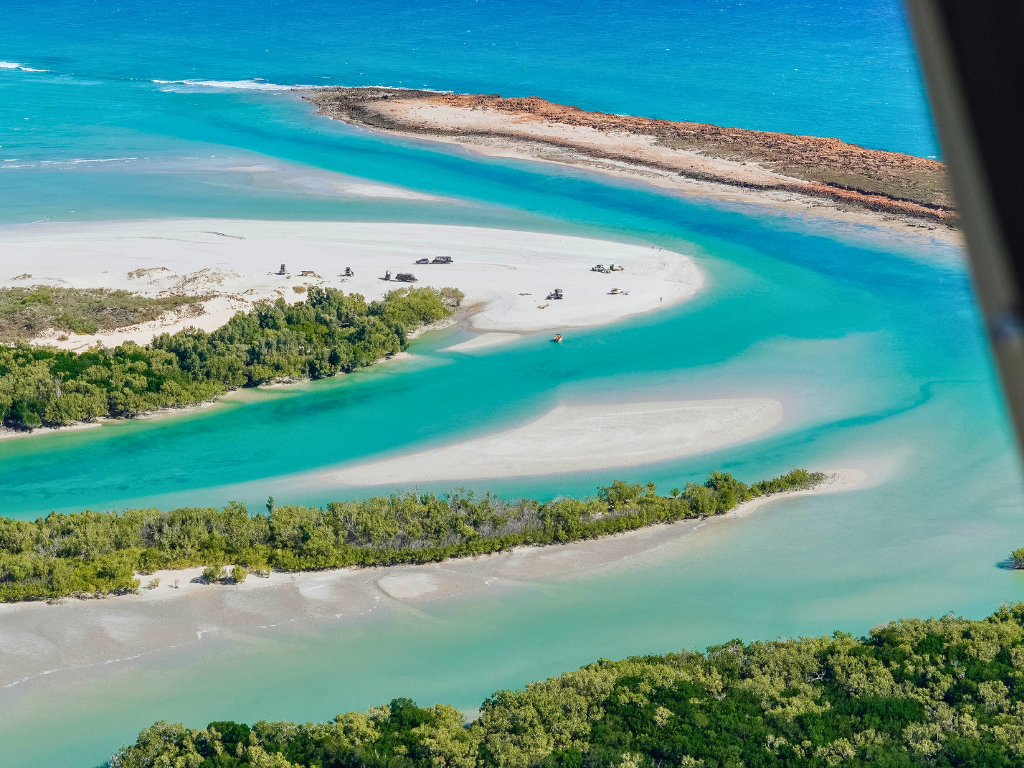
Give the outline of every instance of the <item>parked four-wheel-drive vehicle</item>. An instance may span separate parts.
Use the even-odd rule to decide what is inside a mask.
[[[416,260],[415,264],[419,265],[424,264],[428,264],[430,259],[426,258],[422,258],[417,260]]]
[[[409,273],[397,273],[394,278],[395,281],[408,282],[416,282],[417,278],[413,274]]]

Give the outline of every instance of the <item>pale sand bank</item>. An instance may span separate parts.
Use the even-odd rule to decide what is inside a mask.
[[[767,504],[781,498],[791,498],[803,496],[843,492],[858,487],[862,487],[868,479],[868,474],[864,469],[856,468],[839,468],[825,471],[826,479],[813,488],[760,497],[739,505],[724,517],[734,520],[747,516]]]
[[[829,480],[813,490],[779,494],[747,503],[722,516],[649,527],[614,536],[556,546],[521,548],[493,555],[419,566],[336,570],[293,574],[273,573],[269,579],[250,577],[242,585],[209,585],[190,582],[202,572],[199,568],[143,576],[144,582],[159,575],[161,586],[137,594],[94,600],[65,600],[56,605],[25,603],[0,605],[0,706],[29,685],[62,685],[68,674],[106,676],[147,656],[158,655],[217,639],[249,646],[259,636],[284,630],[314,631],[372,615],[378,609],[395,609],[447,598],[485,598],[499,590],[516,590],[537,583],[602,574],[648,562],[662,562],[689,557],[700,541],[692,536],[733,524],[757,509],[798,496],[846,491],[859,487],[867,475],[860,469],[828,471]],[[172,586],[177,577],[180,589]]]
[[[759,435],[778,425],[784,416],[781,402],[768,398],[737,398],[733,399],[585,405],[560,405],[528,424],[491,435],[406,455],[315,474],[316,481],[360,486],[557,474],[655,463],[707,451]]]
[[[467,353],[521,339],[524,334],[502,333],[491,333],[482,333],[468,340],[440,350],[450,352],[455,351]]]
[[[97,422],[80,423],[57,428],[45,427],[37,427],[29,431],[11,429],[0,425],[0,440],[16,439],[26,437],[60,433],[65,433],[71,431],[78,431],[102,426],[102,422],[96,421]]]
[[[236,311],[249,309],[256,300],[282,297],[290,303],[305,298],[295,287],[332,286],[373,299],[409,284],[381,280],[385,273],[411,272],[419,279],[415,286],[456,287],[466,294],[465,304],[479,308],[470,320],[473,330],[509,333],[598,325],[669,306],[696,293],[704,278],[690,257],[649,247],[575,237],[496,229],[418,224],[191,219],[23,225],[0,228],[0,286],[49,285],[88,288],[122,289],[153,296],[175,293],[211,296],[202,315],[195,317],[170,316],[132,328],[58,341],[56,332],[38,341],[82,351],[98,341],[109,347],[130,340],[146,344],[156,333],[173,332],[190,325],[210,331],[224,324]],[[417,259],[451,255],[455,263],[444,265],[415,265]],[[606,274],[589,271],[596,263],[623,265],[625,271]],[[562,288],[564,300],[544,299],[553,288]],[[283,261],[291,275],[274,275]],[[612,288],[628,291],[628,295],[610,295]],[[354,277],[342,277],[346,266],[354,270]]]

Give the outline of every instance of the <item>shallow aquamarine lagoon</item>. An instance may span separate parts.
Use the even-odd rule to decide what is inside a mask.
[[[325,719],[402,695],[472,710],[496,687],[517,686],[598,659],[705,646],[729,640],[866,630],[885,619],[954,613],[977,619],[1024,595],[1024,576],[1002,567],[1010,550],[1024,545],[1022,475],[961,251],[928,236],[689,198],[568,168],[481,157],[461,149],[381,136],[326,121],[290,92],[152,82],[158,80],[267,78],[264,83],[410,84],[471,90],[531,93],[571,103],[575,76],[584,107],[828,135],[881,148],[937,155],[915,65],[896,3],[872,4],[872,34],[855,34],[832,10],[773,12],[771,3],[697,4],[689,12],[647,8],[652,20],[634,29],[606,9],[601,30],[612,62],[579,62],[557,45],[573,33],[572,13],[519,29],[532,34],[529,54],[511,50],[501,30],[511,11],[500,3],[465,24],[470,10],[447,4],[423,27],[400,23],[401,41],[375,49],[361,41],[368,17],[327,15],[323,30],[306,39],[285,6],[248,17],[233,57],[213,44],[228,32],[219,6],[202,23],[166,21],[185,5],[122,3],[131,22],[64,9],[82,27],[72,46],[59,49],[46,22],[26,5],[13,14],[15,34],[0,42],[0,59],[49,72],[0,68],[0,213],[0,224],[181,217],[428,222],[556,232],[675,250],[693,257],[707,278],[697,298],[609,326],[574,330],[557,346],[544,333],[468,355],[443,349],[470,336],[461,325],[414,340],[411,357],[335,379],[241,394],[197,413],[0,442],[0,514],[23,519],[58,511],[246,503],[255,511],[267,501],[316,504],[394,489],[331,487],[316,476],[326,468],[418,450],[515,426],[561,403],[774,396],[785,406],[783,424],[759,438],[679,461],[618,471],[472,482],[471,487],[510,496],[586,495],[612,480],[655,481],[663,492],[722,468],[749,482],[795,468],[864,468],[869,481],[848,493],[780,500],[739,522],[694,534],[671,556],[560,579],[496,585],[493,594],[410,605],[385,599],[368,615],[204,635],[190,645],[82,670],[65,658],[46,676],[0,680],[0,752],[4,765],[93,768],[156,719],[200,726],[213,719]],[[433,196],[421,201],[338,193],[329,180],[384,184]],[[764,29],[777,42],[768,56],[761,34],[734,37],[749,61],[716,42],[716,14],[732,14],[727,27]],[[655,60],[651,34],[660,27],[686,51],[686,64]],[[483,40],[437,36],[443,21],[452,29],[486,30]],[[149,12],[167,24],[166,39],[139,21]],[[646,67],[655,86],[644,94],[635,73]],[[414,9],[391,2],[389,11],[407,22]],[[17,643],[0,619],[0,644]],[[419,491],[447,492],[447,484],[420,484]]]

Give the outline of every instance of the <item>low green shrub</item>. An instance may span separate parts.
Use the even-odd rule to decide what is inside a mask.
[[[431,494],[400,493],[361,500],[328,503],[324,508],[268,504],[266,513],[251,515],[243,504],[233,502],[222,508],[183,508],[165,512],[154,509],[131,509],[121,512],[54,514],[31,522],[0,517],[0,601],[54,598],[79,593],[105,593],[138,589],[134,571],[149,573],[162,569],[205,566],[203,578],[210,583],[224,578],[223,563],[231,563],[247,572],[319,570],[329,568],[427,563],[497,552],[524,545],[546,545],[600,537],[656,524],[723,514],[741,502],[770,493],[813,486],[825,479],[822,474],[798,470],[749,486],[724,473],[714,472],[703,485],[689,483],[679,496],[659,496],[653,484],[641,485],[615,481],[592,499],[559,498],[543,503],[530,499],[507,500],[458,491],[441,498]]]
[[[361,713],[344,713],[325,723],[256,722],[253,726],[220,720],[198,730],[160,722],[142,731],[134,745],[123,748],[112,757],[111,768],[187,767],[192,768],[691,768],[703,767],[824,768],[839,766],[902,768],[1015,768],[1021,765],[1024,718],[1021,686],[1024,661],[1024,603],[1004,607],[981,622],[952,617],[901,620],[880,625],[861,639],[839,631],[829,636],[745,643],[735,639],[701,653],[687,651],[610,661],[605,659],[518,690],[498,690],[482,703],[477,719],[467,725],[460,711],[446,705],[422,707],[403,697]]]

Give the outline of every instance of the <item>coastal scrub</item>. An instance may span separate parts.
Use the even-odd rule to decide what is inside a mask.
[[[0,287],[0,343],[11,343],[28,340],[50,330],[64,331],[77,334],[92,334],[135,325],[157,319],[167,312],[183,312],[187,315],[200,313],[207,296],[174,295],[156,298],[141,296],[125,290],[87,289],[35,285],[27,287]]]
[[[407,348],[409,332],[449,316],[464,296],[456,289],[413,288],[390,291],[383,300],[367,302],[362,295],[310,286],[306,300],[289,306],[283,299],[257,303],[250,312],[239,312],[212,334],[193,328],[159,335],[146,347],[130,342],[111,349],[96,347],[83,353],[21,343],[0,347],[0,421],[9,428],[28,429],[39,426],[62,426],[103,417],[129,417],[160,408],[186,406],[209,401],[231,389],[280,380],[326,377],[367,366]]]
[[[115,753],[110,768],[149,768],[153,766],[315,768],[641,768],[736,766],[829,768],[833,766],[1019,766],[1024,755],[1024,603],[1005,606],[981,622],[948,616],[938,619],[906,619],[877,626],[864,638],[836,631],[832,636],[745,643],[735,639],[700,653],[688,651],[597,662],[521,689],[497,691],[481,704],[479,717],[467,725],[459,711],[444,704],[421,708],[405,697],[363,712],[341,714],[328,723],[258,722],[251,726],[224,720],[198,730],[160,722],[142,731],[135,744]]]
[[[327,504],[324,508],[268,504],[266,513],[251,515],[244,505],[233,501],[221,510],[213,508],[137,509],[115,512],[54,513],[31,522],[0,517],[0,602],[136,592],[141,582],[134,574],[204,565],[208,584],[224,580],[226,562],[236,566],[231,578],[239,582],[251,571],[304,571],[353,566],[383,566],[437,562],[451,558],[488,554],[526,545],[549,545],[605,536],[657,524],[724,514],[743,501],[780,492],[815,487],[826,476],[798,469],[776,478],[748,485],[725,473],[713,472],[703,484],[690,483],[666,496],[657,494],[655,484],[630,484],[618,480],[600,489],[597,497],[580,499],[560,497],[544,503],[527,499],[510,501],[459,491],[444,496],[408,493]]]

